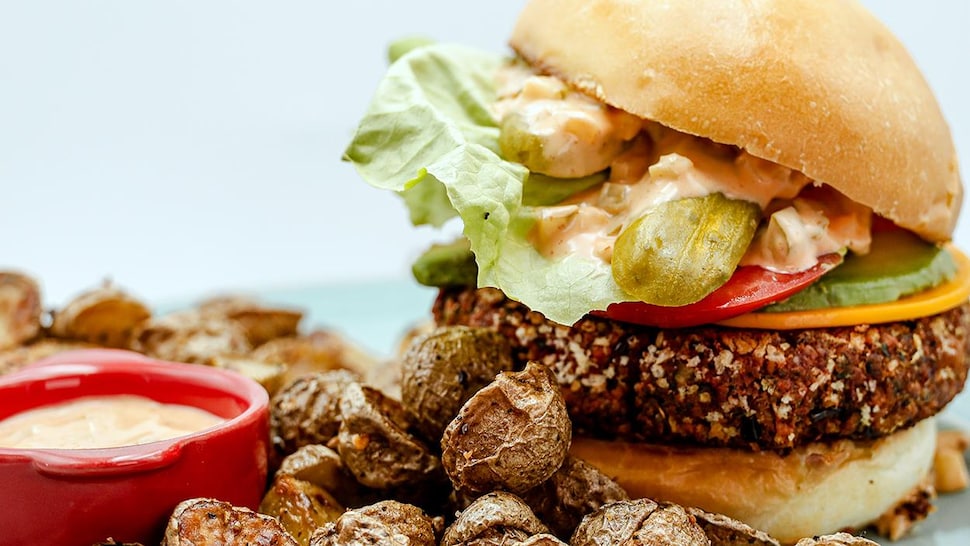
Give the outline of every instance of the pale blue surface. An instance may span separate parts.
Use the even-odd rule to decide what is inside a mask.
[[[417,284],[412,279],[398,281],[347,283],[261,292],[260,296],[271,302],[290,305],[307,310],[306,325],[336,330],[373,352],[382,356],[390,355],[406,330],[411,326],[430,319],[431,306],[437,291]]]

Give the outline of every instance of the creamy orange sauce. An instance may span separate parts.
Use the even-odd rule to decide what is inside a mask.
[[[498,117],[518,114],[532,126],[531,132],[545,134],[546,155],[566,158],[586,166],[602,163],[610,169],[609,180],[556,206],[536,208],[537,223],[531,235],[532,243],[545,256],[583,255],[610,262],[615,238],[647,211],[665,202],[719,192],[730,198],[757,203],[766,215],[742,263],[784,272],[795,272],[813,267],[819,256],[848,249],[861,254],[869,251],[871,211],[830,189],[821,190],[800,172],[753,156],[739,149],[682,133],[636,117],[636,130],[631,129],[631,117],[572,90],[557,78],[535,75],[516,65],[499,75],[500,98],[495,110]],[[593,145],[577,146],[567,129],[578,116],[593,127],[585,131]],[[607,147],[608,142],[626,142],[622,148]],[[580,151],[578,160],[568,155]],[[551,136],[558,130],[564,137]]]
[[[561,178],[581,177],[605,169],[615,155],[621,151],[624,143],[634,138],[640,131],[641,119],[609,106],[568,88],[560,79],[535,75],[520,65],[514,65],[503,72],[499,87],[500,98],[494,106],[494,117],[501,122],[511,116],[519,123],[529,128],[528,132],[538,138],[530,146],[541,146],[541,154],[544,158],[541,167],[532,166],[534,171]]]
[[[758,265],[775,271],[786,272],[802,271],[815,265],[818,256],[847,249],[859,254],[868,253],[871,240],[871,209],[848,199],[837,192],[826,187],[812,188],[792,200],[778,204],[781,208],[773,212],[759,229],[758,233],[742,260],[740,265]]]
[[[0,447],[24,449],[79,449],[116,447],[141,444],[183,436],[211,427],[226,420],[204,410],[190,406],[160,403],[145,397],[129,395],[84,397],[59,404],[37,408],[16,414],[0,421]]]

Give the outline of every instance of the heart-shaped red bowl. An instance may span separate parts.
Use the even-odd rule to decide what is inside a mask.
[[[262,387],[241,375],[205,366],[162,362],[135,353],[112,350],[85,350],[63,353],[12,374],[0,377],[0,420],[20,412],[81,397],[126,394],[143,396],[159,402],[195,406],[226,419],[214,427],[173,439],[137,445],[99,449],[26,449],[0,448],[0,544],[87,546],[110,537],[118,541],[158,544],[173,508],[185,498],[208,497],[255,509],[266,486],[268,447],[268,396]]]

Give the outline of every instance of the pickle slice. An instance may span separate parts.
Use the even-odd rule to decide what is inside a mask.
[[[759,206],[752,202],[730,199],[719,192],[702,197],[681,199],[664,203],[652,209],[635,221],[620,234],[615,243],[612,262],[613,279],[625,291],[642,302],[665,306],[682,306],[699,301],[729,280],[753,238],[761,213]]]
[[[499,146],[504,158],[525,165],[531,172],[544,174],[552,177],[569,179],[586,177],[607,169],[611,163],[628,145],[620,136],[609,131],[609,127],[596,127],[593,122],[569,124],[573,117],[566,111],[552,109],[548,117],[555,120],[555,130],[551,131],[544,129],[521,114],[513,112],[505,115],[500,123]],[[578,132],[577,125],[585,126],[585,130]]]

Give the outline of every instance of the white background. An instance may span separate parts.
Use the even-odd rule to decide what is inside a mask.
[[[434,234],[410,228],[398,198],[367,187],[339,158],[385,67],[385,45],[395,38],[417,33],[501,52],[521,1],[274,1],[0,0],[0,268],[22,269],[41,279],[48,303],[55,304],[109,277],[151,302],[163,302],[234,289],[280,288],[338,282],[404,278],[411,260]],[[925,72],[951,124],[963,166],[970,166],[970,1],[869,0],[865,3],[901,37]],[[963,219],[955,237],[963,247],[970,247],[970,220]]]

